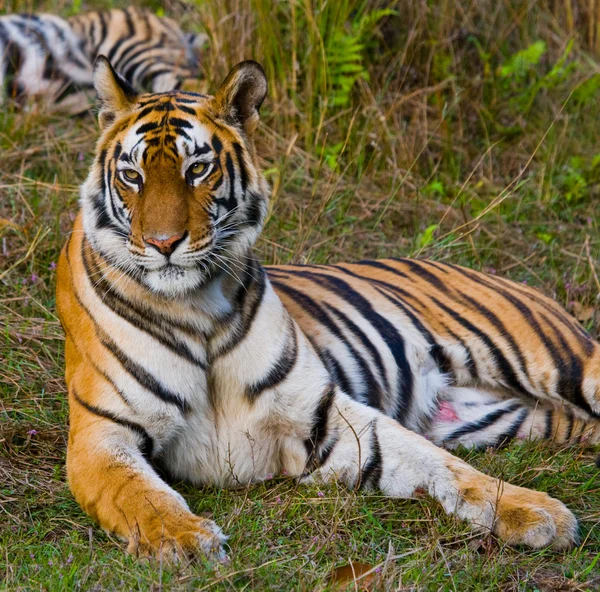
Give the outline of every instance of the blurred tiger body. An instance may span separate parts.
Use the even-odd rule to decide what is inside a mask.
[[[214,97],[182,92],[139,95],[101,57],[95,66],[94,81],[102,106],[96,158],[81,192],[81,212],[59,262],[56,303],[66,334],[66,372],[70,411],[67,471],[71,489],[84,510],[108,530],[128,540],[131,551],[175,557],[198,549],[221,555],[224,536],[213,521],[195,516],[158,473],[191,482],[235,486],[283,473],[306,479],[338,479],[351,487],[381,490],[390,497],[408,497],[423,488],[450,512],[514,543],[565,548],[577,541],[577,522],[566,506],[544,494],[507,484],[482,474],[422,436],[450,446],[498,444],[510,437],[537,436],[566,440],[596,437],[600,404],[598,389],[598,347],[556,304],[528,288],[447,265],[407,260],[324,266],[261,267],[252,251],[267,214],[269,191],[257,163],[252,137],[258,123],[258,110],[266,94],[266,79],[259,65],[249,61],[235,67]],[[570,434],[561,426],[569,418]]]
[[[203,35],[184,33],[173,20],[155,15],[149,11],[130,7],[129,8],[85,13],[66,19],[49,14],[14,14],[0,17],[0,88],[5,96],[21,104],[32,100],[48,112],[78,113],[89,109],[93,94],[92,65],[97,55],[108,54],[124,78],[139,90],[147,88],[155,92],[169,91],[182,86],[196,87],[198,72],[197,52],[204,39]]]

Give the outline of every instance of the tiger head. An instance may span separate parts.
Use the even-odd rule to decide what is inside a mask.
[[[253,136],[259,121],[259,109],[267,93],[267,81],[262,67],[254,61],[241,62],[232,70],[214,96],[177,91],[157,94],[138,94],[115,71],[102,55],[94,65],[94,84],[100,100],[99,122],[102,132],[97,146],[96,157],[81,193],[85,234],[95,250],[125,274],[136,278],[151,291],[170,297],[187,294],[235,267],[259,236],[267,211],[269,188],[257,164]]]

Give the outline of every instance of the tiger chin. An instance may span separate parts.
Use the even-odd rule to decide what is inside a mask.
[[[101,56],[94,66],[94,84],[101,103],[96,157],[81,192],[81,209],[59,262],[56,305],[66,334],[66,375],[70,413],[67,465],[69,486],[83,510],[104,528],[128,541],[130,552],[173,559],[200,552],[223,558],[224,535],[214,521],[196,516],[158,473],[200,485],[236,486],[284,473],[306,481],[339,479],[351,488],[379,490],[391,498],[409,497],[424,490],[449,512],[511,544],[567,549],[578,541],[578,522],[565,505],[543,493],[511,485],[479,472],[446,450],[456,446],[494,446],[512,438],[538,438],[562,442],[598,442],[600,347],[555,303],[532,288],[451,265],[422,260],[392,259],[323,266],[261,266],[252,251],[265,219],[270,191],[259,168],[253,141],[268,83],[260,65],[249,60],[235,66],[214,96],[182,92],[138,95]]]

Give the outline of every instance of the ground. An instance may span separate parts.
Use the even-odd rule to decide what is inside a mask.
[[[152,10],[174,15],[191,30],[204,29],[210,38],[201,58],[206,88],[214,90],[232,65],[251,56],[265,65],[271,87],[257,141],[261,161],[273,190],[271,214],[257,251],[264,262],[330,262],[382,256],[421,256],[463,264],[534,285],[562,302],[596,338],[600,329],[600,213],[600,39],[598,2],[491,2],[345,1],[206,0],[195,2],[144,2]],[[600,590],[600,478],[593,450],[518,442],[500,450],[459,453],[481,470],[523,486],[543,490],[565,502],[581,520],[582,544],[567,553],[508,548],[447,516],[427,498],[400,501],[334,488],[301,487],[285,479],[231,492],[177,485],[195,512],[213,517],[229,535],[230,562],[222,566],[201,560],[173,567],[126,556],[123,544],[100,531],[73,500],[66,485],[64,465],[68,417],[63,375],[63,337],[54,306],[55,265],[77,209],[78,188],[91,162],[98,130],[94,117],[60,118],[2,109],[0,123],[0,590],[201,590],[205,589],[312,590],[338,588],[351,571],[375,570],[349,589],[406,590]],[[53,1],[32,6],[64,14],[109,4]],[[30,1],[2,4],[15,12],[32,9]]]

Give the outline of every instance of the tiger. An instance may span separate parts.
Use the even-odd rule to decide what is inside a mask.
[[[207,38],[202,33],[184,33],[173,19],[157,16],[148,10],[132,7],[84,13],[64,19],[51,14],[14,14],[0,17],[0,88],[5,92],[1,99],[12,98],[18,105],[35,100],[45,111],[72,114],[82,113],[91,107],[90,98],[93,92],[93,63],[97,55],[106,54],[112,61],[118,72],[138,90],[148,89],[157,92],[169,91],[181,87],[198,88],[199,52]]]
[[[66,336],[65,368],[70,420],[66,462],[69,487],[83,510],[103,528],[127,542],[128,552],[172,561],[202,553],[218,560],[226,558],[224,533],[212,518],[196,516],[171,481],[231,488],[288,474],[305,484],[337,481],[355,490],[376,490],[393,499],[428,494],[449,513],[513,545],[567,549],[578,542],[578,522],[570,509],[547,494],[513,485],[480,472],[448,450],[458,446],[495,446],[513,438],[595,443],[600,440],[600,346],[554,301],[533,288],[448,263],[417,259],[387,259],[325,265],[261,265],[253,250],[267,217],[270,189],[260,169],[255,141],[260,109],[269,88],[261,65],[249,60],[236,65],[213,96],[181,91],[137,94],[102,55],[94,63],[94,84],[100,103],[100,133],[94,162],[81,189],[80,209],[58,264],[56,303]]]

